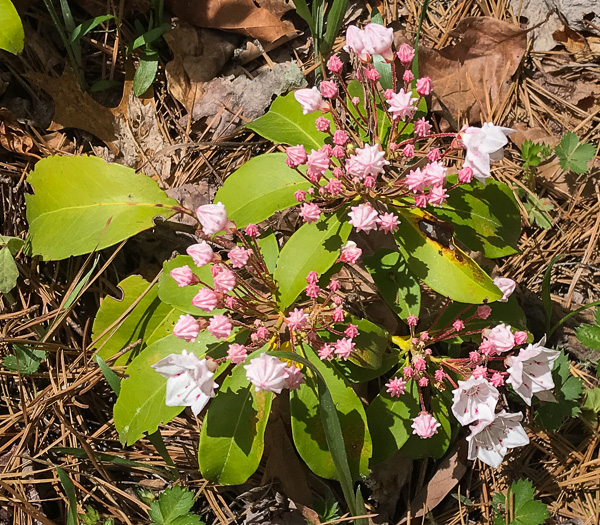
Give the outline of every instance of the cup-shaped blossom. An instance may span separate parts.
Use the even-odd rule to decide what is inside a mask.
[[[294,91],[294,96],[302,108],[304,115],[320,110],[326,111],[329,107],[327,103],[323,99],[317,87],[301,89]]]
[[[433,83],[429,77],[423,77],[416,80],[416,90],[419,95],[426,96],[431,93],[433,87]]]
[[[468,442],[468,459],[472,460],[479,459],[483,462],[495,468],[499,466],[509,449],[525,445],[529,443],[529,439],[520,423],[523,417],[522,413],[508,413],[504,410],[496,414],[494,421],[481,420],[476,424],[471,426],[471,434],[466,438]]]
[[[252,254],[252,250],[238,246],[230,250],[229,254],[230,264],[235,268],[243,268],[247,263],[251,254]]]
[[[492,421],[495,416],[495,410],[499,395],[498,391],[488,380],[471,376],[467,381],[458,381],[458,388],[453,391],[453,401],[452,410],[459,423],[464,426],[478,420],[483,420]]]
[[[210,312],[216,308],[219,301],[219,297],[215,292],[211,290],[206,288],[201,288],[192,300],[192,304],[206,312]]]
[[[183,349],[182,354],[171,354],[158,362],[152,365],[153,369],[167,379],[165,405],[170,406],[190,406],[196,417],[215,394],[215,389],[219,386],[214,380],[214,373],[218,365],[213,361],[199,358]]]
[[[354,226],[358,232],[363,231],[367,233],[376,229],[377,225],[378,214],[373,207],[368,204],[359,204],[358,206],[352,207],[350,212],[348,214],[350,218],[349,223]]]
[[[230,291],[234,289],[236,285],[236,278],[234,273],[230,270],[226,268],[218,267],[212,267],[216,270],[213,273],[214,289],[218,292],[224,293]]]
[[[287,364],[273,356],[263,353],[258,357],[251,360],[249,364],[244,365],[247,379],[255,386],[255,391],[264,390],[280,394],[283,389],[288,387],[286,380],[289,374],[287,370]]]
[[[179,318],[173,329],[173,335],[178,338],[183,339],[188,342],[193,342],[196,338],[200,331],[200,327],[198,322],[192,315],[187,314],[179,317]]]
[[[389,161],[385,160],[385,153],[379,149],[379,145],[367,145],[362,148],[357,148],[355,154],[350,157],[346,164],[346,171],[350,174],[363,179],[367,176],[376,176],[384,171],[384,166],[388,165]]]
[[[388,62],[394,60],[394,54],[392,50],[393,38],[393,29],[379,24],[371,23],[365,26],[362,39],[365,52],[371,55],[380,55]]]
[[[187,254],[191,256],[196,266],[201,267],[213,262],[216,258],[214,251],[206,241],[201,242],[190,246],[186,249]]]
[[[466,149],[465,161],[462,166],[472,168],[474,177],[484,184],[486,179],[490,177],[490,164],[492,160],[501,160],[503,156],[503,147],[508,143],[507,136],[515,132],[515,130],[508,128],[493,125],[492,123],[484,123],[481,128],[473,127],[464,128],[461,132],[461,140]]]
[[[230,232],[233,226],[233,224],[229,221],[225,207],[220,201],[219,203],[203,205],[196,209],[196,214],[204,232],[210,235],[217,233],[224,230]]]
[[[362,250],[352,241],[348,241],[341,249],[340,261],[349,263],[354,264],[359,260],[362,255]]]
[[[358,56],[361,61],[366,62],[371,58],[365,48],[365,35],[364,31],[353,25],[347,27],[346,38],[346,44],[343,49],[348,52],[353,51]]]
[[[506,382],[512,385],[516,393],[530,406],[534,394],[541,399],[546,400],[553,400],[553,397],[549,391],[555,387],[552,375],[553,362],[559,357],[560,352],[544,347],[544,340],[534,344],[530,344],[525,348],[520,350],[519,354],[515,356],[511,356],[506,359],[507,370],[509,377]]]
[[[198,278],[187,264],[181,267],[175,268],[169,272],[171,277],[173,278],[179,287],[184,287],[195,284],[199,282]]]
[[[412,118],[417,108],[416,104],[418,99],[412,96],[412,92],[405,92],[404,89],[399,89],[401,90],[386,101],[389,106],[389,110],[392,114],[394,119],[399,119],[404,121],[408,118]]]
[[[515,345],[514,335],[510,327],[504,324],[497,325],[488,332],[486,336],[487,340],[493,345],[493,348],[496,353],[502,353],[511,350]]]
[[[510,278],[500,277],[496,277],[493,281],[494,283],[500,290],[503,294],[503,298],[499,299],[498,298],[498,302],[507,302],[509,297],[511,296],[514,291],[516,287],[516,282]]]
[[[431,437],[438,432],[438,429],[441,425],[432,415],[426,412],[421,412],[413,421],[411,426],[413,429],[413,434],[419,435],[418,436],[423,439],[426,439]]]
[[[215,338],[220,339],[227,338],[232,332],[233,327],[231,321],[227,316],[223,315],[216,315],[210,319],[208,326],[208,330]]]
[[[411,63],[414,58],[415,54],[415,49],[408,44],[404,43],[398,48],[397,56],[401,62],[405,67]]]
[[[247,350],[245,346],[237,343],[232,343],[234,344],[229,345],[227,353],[227,358],[230,359],[233,364],[236,365],[240,364],[245,361],[247,355]]]
[[[291,168],[295,168],[307,162],[307,154],[305,149],[303,145],[299,145],[295,146],[291,146],[286,148],[286,164]]]

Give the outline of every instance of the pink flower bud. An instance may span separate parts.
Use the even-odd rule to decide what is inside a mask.
[[[338,88],[336,83],[332,81],[322,81],[320,85],[320,89],[321,95],[325,98],[331,99],[336,97],[338,93]]]
[[[406,321],[409,327],[410,326],[417,326],[418,322],[418,317],[413,315],[407,317]]]
[[[437,429],[442,425],[432,416],[426,412],[421,412],[413,421],[411,426],[413,429],[413,433],[419,436],[420,438],[425,439],[432,437],[433,435],[437,433]]]
[[[504,378],[501,373],[495,372],[492,376],[490,380],[490,381],[495,388],[499,387],[504,385]]]
[[[196,276],[188,265],[176,268],[170,271],[170,275],[176,282],[179,287],[185,287],[189,285],[197,284],[199,281],[197,276]]]
[[[407,366],[403,368],[403,375],[405,378],[409,378],[413,377],[414,373],[414,371],[412,367],[411,366]]]
[[[441,369],[437,369],[435,372],[434,376],[437,381],[442,381],[446,378],[447,374]]]
[[[479,365],[477,366],[476,366],[472,373],[473,377],[477,379],[486,378],[487,376],[487,368],[483,366]]]
[[[296,201],[300,202],[304,202],[306,199],[306,192],[305,192],[301,190],[297,190],[294,194],[294,197]]]
[[[227,358],[230,359],[233,364],[236,365],[240,364],[245,361],[248,354],[245,346],[240,344],[234,343],[229,346],[227,353]]]
[[[423,117],[414,122],[414,131],[417,137],[424,137],[428,135],[432,129],[431,124]]]
[[[338,280],[332,279],[331,279],[327,287],[327,288],[333,292],[339,291],[341,287],[341,285]]]
[[[348,241],[341,249],[340,262],[347,262],[351,264],[355,264],[358,261],[362,254],[362,250],[352,241]]]
[[[410,70],[406,70],[403,75],[403,80],[404,82],[409,83],[413,81],[414,79],[414,75]]]
[[[332,139],[334,144],[338,145],[343,146],[348,142],[349,138],[345,131],[339,129],[334,132],[333,139]]]
[[[429,384],[429,379],[426,377],[421,377],[418,381],[419,386],[422,387],[427,387]]]
[[[339,74],[341,72],[343,65],[342,61],[336,55],[332,55],[329,59],[327,63],[327,67],[329,71],[335,74]]]
[[[478,352],[474,351],[470,351],[472,352],[469,352],[469,361],[475,364],[481,361],[481,356]]]
[[[344,311],[340,308],[338,307],[333,310],[333,314],[332,318],[334,322],[343,322],[345,315]]]
[[[453,324],[453,329],[456,331],[464,330],[465,326],[464,322],[460,320],[456,320]]]
[[[394,91],[391,89],[386,89],[384,93],[384,97],[386,100],[390,99],[394,95]]]
[[[256,224],[248,224],[245,229],[245,233],[250,237],[257,237],[259,234],[259,230]]]
[[[415,154],[415,148],[413,144],[406,144],[402,151],[402,156],[406,158],[410,158],[414,156]]]
[[[285,380],[289,390],[295,390],[299,388],[304,382],[304,375],[300,369],[294,365],[290,365],[285,368],[288,374]]]
[[[178,338],[183,339],[188,342],[193,342],[199,334],[200,329],[198,321],[194,317],[190,315],[183,315],[179,317],[179,319],[173,329],[173,335]]]
[[[429,333],[425,331],[420,334],[419,339],[422,341],[427,341],[429,338]]]
[[[313,271],[310,271],[307,276],[306,279],[307,283],[310,284],[317,284],[318,282],[318,276],[317,272]]]
[[[286,163],[290,168],[294,168],[307,162],[307,154],[305,149],[303,145],[299,145],[295,146],[291,146],[286,148]]]
[[[353,97],[351,100],[351,101],[354,106],[358,106],[360,102],[360,98],[358,97]]]
[[[300,215],[304,221],[308,223],[312,223],[316,222],[320,219],[321,213],[320,209],[317,204],[311,203],[304,203],[300,211]]]
[[[409,44],[403,43],[398,50],[397,55],[398,58],[405,67],[411,63],[415,55],[415,50]]]
[[[204,233],[211,235],[230,228],[232,224],[228,219],[225,207],[220,201],[216,204],[209,204],[198,207],[196,210],[197,217],[202,226]]]
[[[418,94],[422,96],[426,96],[430,94],[432,90],[432,80],[428,77],[423,77],[416,80],[416,90]]]
[[[201,288],[192,300],[192,304],[197,307],[207,312],[211,312],[212,310],[216,308],[219,301],[219,298],[215,292],[211,290],[206,288]]]
[[[342,305],[343,301],[342,297],[338,296],[333,296],[332,301],[338,307]],[[336,291],[340,289],[341,286],[338,281],[333,281],[332,279],[332,282],[339,283],[335,286],[337,286],[337,290],[333,290],[333,287],[329,288],[333,291]]]
[[[230,337],[232,330],[232,326],[231,322],[227,316],[223,315],[216,315],[209,321],[208,328],[209,331],[215,338],[220,339]]]
[[[350,356],[354,350],[355,344],[351,339],[347,338],[339,339],[335,344],[335,355],[343,360],[347,360]]]
[[[237,308],[238,304],[238,302],[236,298],[232,296],[226,296],[225,299],[225,303],[226,307],[233,310],[233,309]]]
[[[400,222],[397,217],[397,216],[392,213],[382,213],[377,220],[379,226],[379,230],[385,233],[392,233],[398,229],[398,225]]]
[[[406,381],[397,377],[391,379],[385,385],[387,388],[386,392],[390,394],[393,397],[398,397],[404,393],[406,389]]]
[[[273,356],[263,353],[257,358],[252,359],[249,364],[244,365],[247,379],[255,386],[256,391],[263,390],[280,394],[283,389],[288,387],[286,379],[288,377],[287,364]]]
[[[370,23],[365,26],[363,38],[364,48],[365,52],[371,55],[380,55],[388,62],[393,60],[393,53],[392,49],[393,39],[393,29],[374,23]]]
[[[525,344],[527,342],[527,338],[528,336],[527,332],[521,331],[517,331],[514,335],[515,345],[517,346]]]
[[[438,161],[442,158],[440,150],[437,148],[432,148],[427,155],[427,157],[430,161],[434,162]]]
[[[357,325],[351,324],[350,322],[344,332],[344,333],[348,338],[353,339],[358,336],[359,333]]]
[[[230,263],[234,268],[243,268],[247,263],[251,254],[252,254],[252,250],[246,249],[239,246],[229,251],[229,255]]]
[[[365,75],[367,79],[373,82],[376,82],[381,76],[377,69],[373,68],[370,68],[365,71]]]
[[[426,370],[426,362],[424,359],[420,358],[415,358],[417,359],[413,359],[413,365],[414,369],[418,371],[422,371]]]
[[[349,222],[358,232],[363,231],[368,234],[371,231],[376,229],[378,214],[370,204],[359,204],[358,206],[352,207],[350,212],[348,214],[350,218]]]
[[[479,305],[476,311],[476,316],[481,319],[487,319],[491,313],[491,307],[487,305]]]
[[[336,145],[332,150],[332,156],[338,159],[341,159],[345,157],[346,153],[346,151],[344,147],[340,145]]]
[[[414,196],[415,203],[415,207],[420,208],[424,208],[426,207],[428,202],[428,198],[426,194],[421,193]]]
[[[314,284],[308,284],[305,289],[305,292],[308,297],[312,299],[315,299],[319,297],[321,291],[320,287],[316,284],[312,283]]]
[[[307,315],[303,309],[295,308],[288,316],[285,320],[288,325],[289,330],[294,331],[300,330],[307,327],[309,319]]]
[[[301,89],[294,91],[294,96],[302,108],[304,115],[320,110],[326,111],[329,107],[327,103],[323,99],[319,91],[315,86],[311,88]]]
[[[315,122],[316,129],[321,132],[326,132],[329,130],[330,124],[330,120],[324,117],[318,117]]]
[[[465,167],[458,171],[458,182],[461,184],[466,184],[471,182],[473,178],[473,170],[469,167]]]
[[[514,291],[516,287],[516,282],[512,279],[501,277],[496,277],[493,281],[494,283],[500,290],[503,294],[502,298],[497,301],[500,302],[507,302],[509,297],[511,296]]]
[[[236,279],[235,274],[231,271],[227,269],[218,267],[212,267],[217,269],[219,271],[213,273],[214,287],[217,292],[225,292],[232,291],[235,287],[236,283]]]
[[[334,355],[334,350],[332,346],[328,344],[324,344],[318,351],[318,355],[321,360],[329,360],[333,359]]]

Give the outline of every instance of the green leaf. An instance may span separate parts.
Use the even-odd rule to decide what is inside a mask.
[[[246,127],[254,131],[263,137],[273,142],[293,145],[303,145],[310,153],[311,149],[319,149],[324,145],[327,134],[316,130],[315,120],[320,116],[320,111],[304,115],[301,107],[294,97],[293,92],[281,97],[277,97],[266,114],[247,124]]]
[[[7,294],[16,286],[19,275],[18,268],[9,247],[0,248],[0,293]]]
[[[354,340],[356,347],[349,360],[358,366],[365,368],[378,369],[382,364],[382,358],[389,345],[389,333],[383,328],[365,319],[356,320],[352,319],[353,324],[357,324],[359,334]]]
[[[303,225],[292,235],[283,247],[280,253],[274,274],[274,278],[279,287],[278,292],[278,303],[283,310],[293,303],[306,285],[305,278],[311,270],[321,274],[327,271],[335,262],[339,256],[341,246],[346,242],[352,228],[347,219],[347,210],[344,206],[337,213],[328,215],[317,222]]]
[[[348,0],[333,0],[332,5],[327,14],[327,26],[322,45],[320,50],[322,55],[327,55],[333,47],[333,45],[337,36],[347,10]]]
[[[254,385],[247,381],[245,367],[238,365],[233,368],[231,375],[226,377],[210,405],[202,424],[198,456],[201,474],[208,480],[224,485],[235,485],[244,483],[258,468],[264,449],[264,434],[272,403],[273,393],[262,390],[256,391]],[[247,362],[264,352],[266,346],[253,353],[247,358]]]
[[[375,369],[362,367],[355,364],[351,361],[339,361],[335,362],[335,367],[339,370],[346,380],[352,383],[364,383],[377,378],[388,372],[391,368],[397,365],[399,355],[396,349],[389,346],[381,356],[381,364]]]
[[[257,243],[265,263],[270,274],[272,274],[275,270],[277,261],[279,254],[279,247],[277,239],[271,229],[269,229],[257,238]]]
[[[3,366],[7,369],[13,372],[20,371],[21,374],[31,374],[37,372],[42,361],[46,360],[46,352],[42,350],[37,350],[20,345],[13,345],[15,355],[9,355],[3,359]]]
[[[189,513],[194,503],[194,494],[186,488],[182,488],[176,484],[172,488],[168,488],[161,494],[157,500],[151,503],[151,508],[148,512],[153,524],[160,525],[198,525],[202,523],[199,516]]]
[[[450,445],[452,433],[452,427],[450,419],[448,406],[452,404],[452,400],[447,398],[447,393],[441,393],[432,397],[429,404],[430,408],[430,412],[441,425],[435,435],[427,439],[423,439],[416,435],[411,433],[402,450],[405,455],[412,459],[418,459],[427,457],[440,458],[444,455]],[[418,404],[418,392],[416,388],[412,391]]]
[[[172,353],[181,353],[184,349],[200,357],[219,347],[227,347],[230,342],[218,342],[208,331],[202,331],[194,343],[189,343],[172,335],[168,335],[150,345],[130,363],[126,370],[128,378],[121,381],[121,390],[113,411],[115,425],[122,445],[131,445],[141,438],[144,432],[151,433],[155,432],[160,424],[164,424],[171,420],[183,411],[185,407],[167,407],[165,401],[167,379],[153,370],[151,366]]]
[[[198,308],[192,304],[192,300],[199,290],[206,287],[202,282],[212,287],[214,283],[211,271],[211,265],[206,265],[199,268],[194,263],[192,257],[185,255],[179,255],[171,260],[163,262],[163,270],[159,278],[158,285],[158,297],[162,302],[171,306],[182,312],[188,313],[197,316],[211,316],[222,313],[224,310],[214,310],[208,313]],[[176,282],[170,275],[172,269],[188,265],[193,273],[198,277],[201,282],[199,284],[179,287]]]
[[[140,62],[135,72],[133,82],[133,88],[134,94],[138,97],[140,97],[152,86],[158,70],[159,57],[157,52],[150,50],[146,50],[140,59]]]
[[[422,231],[423,221],[428,222],[437,221],[431,215],[419,210],[398,209],[401,221],[395,235],[401,253],[406,261],[411,272],[423,281],[435,291],[458,302],[477,304],[483,303],[486,299],[492,303],[503,296],[492,280],[473,260],[457,247],[453,249],[429,237]]]
[[[110,387],[117,396],[120,394],[120,387],[121,379],[106,363],[99,355],[96,355],[96,360],[106,380]]]
[[[589,348],[596,350],[600,350],[600,325],[595,325],[585,324],[580,326],[576,330],[576,337],[581,343]]]
[[[585,389],[585,399],[582,408],[592,411],[597,414],[600,413],[600,387],[596,387],[592,389]]]
[[[148,46],[160,38],[163,34],[171,29],[171,24],[165,22],[159,26],[151,29],[143,34],[137,37],[131,45],[127,52],[130,52],[142,46]]]
[[[10,252],[13,256],[16,255],[21,248],[24,244],[23,240],[17,237],[8,236],[4,236],[0,235],[0,246],[9,248]]]
[[[411,273],[405,261],[398,251],[386,249],[378,250],[373,256],[363,258],[365,266],[373,279],[381,296],[394,312],[399,316],[404,319],[411,315],[419,316],[421,301],[421,291],[418,279]]]
[[[154,227],[153,218],[157,216],[168,218],[174,214],[173,206],[177,206],[177,202],[167,196],[152,179],[129,168],[116,164],[108,164],[99,158],[86,156],[72,157],[53,156],[40,160],[27,179],[35,191],[35,195],[26,195],[27,211],[33,255],[42,255],[45,260],[66,258],[109,247],[142,231]]]
[[[282,153],[272,153],[254,157],[228,177],[214,198],[214,202],[221,202],[225,205],[229,219],[235,222],[238,228],[242,228],[251,223],[257,224],[270,217],[274,212],[288,208],[298,204],[293,193],[298,190],[306,190],[312,185],[296,171],[288,167],[285,163],[286,154]]]
[[[560,144],[555,147],[555,152],[559,159],[561,168],[566,171],[571,171],[580,174],[588,172],[588,164],[594,157],[596,153],[596,146],[589,143],[579,143],[579,139],[575,133],[568,131],[562,138]]]
[[[368,461],[372,453],[371,437],[367,427],[366,416],[362,403],[356,394],[331,363],[321,361],[310,347],[303,346],[307,359],[323,377],[335,405],[338,415],[352,478],[357,480],[360,475],[368,475]],[[336,467],[328,446],[321,413],[323,409],[320,402],[318,383],[318,377],[311,371],[305,371],[305,384],[290,393],[290,409],[294,442],[301,457],[315,474],[330,479],[338,479]]]
[[[451,191],[447,202],[439,208],[432,210],[433,215],[453,225],[456,238],[473,250],[482,252],[486,257],[495,258],[517,253],[521,229],[521,217],[519,209],[511,190],[507,185],[490,179],[485,186],[479,185],[461,185]]]
[[[172,329],[182,312],[175,308],[160,301],[157,288],[155,284],[130,312],[120,326],[114,331],[110,331],[95,343],[99,349],[97,353],[103,360],[107,360],[127,346],[132,344],[142,338],[142,344],[135,349],[135,353],[139,353],[142,349],[172,332]],[[92,337],[94,341],[137,301],[151,283],[137,275],[131,275],[118,284],[123,294],[122,299],[118,300],[112,297],[108,296],[103,299],[93,324]],[[116,359],[115,365],[125,364],[131,357],[131,350]]]
[[[68,499],[69,505],[67,513],[67,525],[77,525],[78,521],[77,516],[77,503],[75,487],[72,481],[66,472],[58,466],[56,469],[59,479]]]
[[[16,9],[10,0],[0,0],[0,48],[16,55],[23,50],[24,38],[24,32],[22,22]]]
[[[393,397],[387,392],[385,385],[366,410],[369,425],[369,429],[373,439],[373,464],[379,463],[392,456],[402,448],[412,434],[412,421],[418,414],[420,410],[417,388],[415,381],[410,381],[404,394],[398,397]]]
[[[82,23],[75,27],[69,38],[69,42],[72,43],[78,40],[87,34],[100,25],[109,20],[116,19],[113,15],[108,14],[104,15],[97,16]]]
[[[513,510],[512,514],[514,518],[510,525],[540,525],[544,523],[549,515],[547,508],[541,501],[534,500],[534,491],[533,486],[529,480],[519,480],[511,485],[510,490],[513,494]]]
[[[541,160],[540,154],[541,146],[538,142],[534,144],[531,140],[526,140],[523,144],[521,148],[521,158],[525,161],[524,168],[528,166],[536,167],[540,164]]]

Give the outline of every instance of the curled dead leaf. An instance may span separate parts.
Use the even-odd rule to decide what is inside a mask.
[[[16,119],[12,112],[6,108],[0,108],[0,145],[8,151],[20,154],[27,154],[33,147],[33,140],[21,126]]]

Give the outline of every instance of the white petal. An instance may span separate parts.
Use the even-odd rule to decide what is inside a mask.
[[[190,406],[194,415],[197,416],[202,410],[206,405],[211,398],[212,397],[205,394],[201,392],[196,395],[196,398],[192,402]]]
[[[182,374],[171,377],[167,380],[166,397],[166,406],[186,406],[185,400],[188,396],[189,392],[194,389],[195,384],[191,377],[186,373],[182,373]]]

